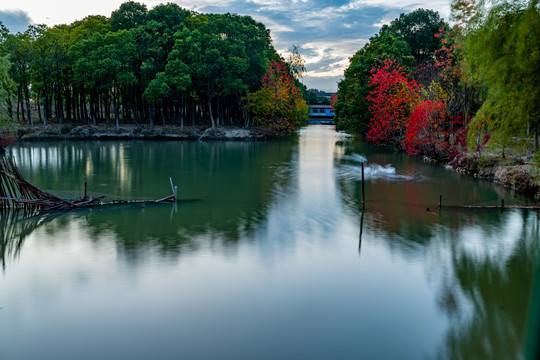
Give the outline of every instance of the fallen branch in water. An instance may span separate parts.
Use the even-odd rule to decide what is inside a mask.
[[[105,204],[102,200],[104,196],[93,198],[86,195],[86,183],[84,196],[68,199],[60,198],[41,189],[35,186],[24,179],[16,165],[13,159],[5,157],[0,159],[0,209],[19,208],[37,210],[41,212],[57,210],[68,210],[106,205],[137,203],[149,203],[172,202],[180,201],[185,202],[197,201],[201,199],[177,200],[177,187],[173,187],[173,194],[164,198],[157,200],[114,200]]]

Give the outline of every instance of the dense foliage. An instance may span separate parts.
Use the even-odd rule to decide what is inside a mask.
[[[473,79],[483,90],[483,103],[473,120],[473,124],[491,134],[491,141],[504,147],[511,136],[533,136],[536,149],[538,150],[540,123],[540,11],[538,0],[526,1],[499,1],[489,8],[482,1],[474,7],[475,13],[466,26],[465,59],[470,68]]]
[[[407,66],[411,66],[413,62],[413,58],[408,45],[403,39],[394,34],[383,32],[371,38],[369,42],[351,58],[349,67],[345,72],[345,77],[338,85],[338,99],[335,105],[335,111],[338,122],[337,129],[346,129],[358,132],[367,132],[369,122],[372,116],[369,109],[370,104],[367,99],[370,89],[369,84],[372,68],[386,60],[393,60],[402,65]]]
[[[3,111],[0,115],[28,125],[58,123],[119,125],[124,124],[151,125],[157,124],[182,126],[186,123],[195,126],[241,125],[246,126],[253,124],[249,113],[248,94],[257,92],[271,62],[282,60],[271,44],[270,31],[250,17],[230,14],[200,14],[184,9],[173,3],[158,5],[150,10],[143,4],[130,1],[121,5],[110,17],[90,16],[68,25],[61,25],[50,28],[43,26],[30,26],[26,32],[12,35],[0,23],[0,100]],[[290,74],[296,69],[293,64],[285,69]],[[267,120],[256,114],[261,123],[268,124]],[[292,87],[298,92],[299,81],[295,81]]]
[[[401,140],[404,136],[408,126],[409,115],[419,96],[418,91],[419,85],[413,80],[408,77],[403,66],[399,66],[393,60],[386,60],[381,66],[375,67],[372,71],[369,84],[373,89],[367,97],[367,100],[371,102],[370,110],[372,117],[366,139],[379,143],[391,144],[397,147],[401,147]]]
[[[295,130],[303,123],[307,121],[308,107],[287,69],[287,65],[282,62],[278,62],[273,60],[261,82],[262,84],[261,89],[250,95],[250,105],[256,121],[262,124],[274,134],[279,135],[289,134]]]
[[[537,151],[540,126],[539,78],[540,70],[540,21],[538,0],[522,1],[500,1],[492,2],[468,0],[453,0],[452,12],[456,25],[451,29],[435,12],[420,9],[409,14],[404,14],[386,26],[352,57],[344,78],[338,85],[338,99],[335,107],[339,128],[366,134],[367,139],[378,143],[391,144],[412,154],[421,154],[448,160],[465,154],[468,148],[477,151],[487,144],[503,151],[512,137],[533,139]]]

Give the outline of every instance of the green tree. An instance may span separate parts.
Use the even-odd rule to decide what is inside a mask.
[[[411,53],[414,57],[415,61],[415,65],[426,63],[433,63],[435,59],[434,54],[441,46],[441,38],[434,36],[439,33],[441,27],[448,27],[448,24],[441,19],[438,13],[432,10],[419,9],[407,14],[400,14],[399,18],[395,19],[389,26],[386,25],[382,27],[381,32],[394,33],[402,38],[409,46]]]
[[[76,21],[68,27],[70,38],[69,45],[72,46],[80,41],[91,38],[95,33],[100,33],[104,35],[108,32],[112,31],[112,27],[109,22],[108,18],[98,15],[94,15],[92,16],[88,16],[81,20]]]
[[[540,77],[540,16],[538,0],[532,0],[528,2],[514,1],[500,1],[490,8],[484,5],[468,25],[465,46],[465,59],[475,80],[486,90],[483,104],[474,117],[470,133],[471,142],[479,141],[474,129],[481,127],[489,131],[492,144],[502,146],[503,151],[509,138],[514,135],[525,136],[531,134],[534,138],[535,148],[538,152],[538,145],[540,122]]]
[[[0,56],[9,56],[11,62],[10,75],[17,85],[15,93],[17,120],[32,124],[37,114],[45,125],[53,121],[85,121],[89,124],[109,123],[113,110],[117,128],[121,120],[139,122],[154,121],[157,115],[165,121],[172,118],[183,127],[185,117],[191,115],[193,125],[197,122],[215,127],[227,122],[250,124],[248,94],[258,90],[268,62],[280,58],[272,45],[269,30],[262,24],[249,17],[230,14],[198,14],[171,3],[158,5],[149,11],[144,4],[130,1],[123,4],[107,18],[102,16],[90,16],[69,25],[62,25],[51,28],[42,25],[30,27],[24,34],[10,35],[5,28],[0,26]]]
[[[97,121],[97,115],[100,97],[106,102],[105,113],[107,121],[109,116],[108,105],[113,102],[116,124],[119,128],[120,97],[123,89],[136,83],[136,78],[133,72],[133,64],[135,56],[135,43],[132,32],[127,30],[122,30],[114,33],[110,32],[104,36],[98,32],[92,38],[82,41],[72,48],[71,55],[74,60],[74,68],[75,79],[90,95],[91,117],[95,125]]]
[[[43,124],[47,125],[54,112],[58,121],[62,124],[64,117],[63,94],[70,80],[71,66],[68,60],[69,38],[68,33],[60,27],[48,28],[44,26],[30,26],[31,34],[33,40],[32,45],[33,61],[31,66],[32,74],[32,90],[38,99],[43,99],[44,110]]]
[[[31,73],[30,68],[33,62],[31,31],[30,29],[23,33],[19,33],[15,35],[8,34],[4,43],[9,55],[9,59],[12,65],[10,73],[10,77],[16,82],[16,103],[15,107],[16,113],[16,122],[25,121],[25,105],[26,107],[26,117],[28,125],[31,125],[31,119],[29,115],[31,110],[30,104]]]
[[[112,12],[110,19],[110,23],[114,31],[123,30],[127,30],[135,28],[145,23],[148,12],[146,5],[136,2],[130,1],[124,3],[116,10]]]
[[[11,79],[10,74],[11,64],[8,59],[8,55],[4,56],[0,56],[0,129],[3,128],[6,121],[11,121],[11,117],[9,113],[9,109],[11,108],[11,100],[14,95],[15,90],[16,86],[14,81]]]
[[[154,21],[166,24],[167,28],[175,30],[179,30],[183,25],[186,18],[190,17],[196,14],[192,11],[182,8],[176,4],[172,3],[168,3],[166,4],[160,4],[151,9],[148,13],[146,17],[147,21]]]
[[[311,105],[318,104],[318,98],[316,93],[311,89],[309,90],[307,90],[306,93],[305,99],[307,103],[307,104]]]
[[[150,125],[153,126],[154,106],[162,104],[165,99],[171,95],[171,89],[168,83],[165,72],[161,72],[157,74],[156,78],[151,81],[147,87],[143,95],[146,101],[150,102]],[[163,125],[165,125],[165,118],[163,115]]]

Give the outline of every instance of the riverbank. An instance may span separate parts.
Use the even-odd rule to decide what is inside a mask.
[[[118,128],[111,126],[84,126],[62,125],[51,125],[47,126],[22,127],[17,130],[17,137],[19,141],[47,141],[70,140],[140,140],[144,139],[151,140],[217,140],[240,141],[252,141],[265,140],[271,138],[271,135],[266,132],[261,128],[255,127],[248,129],[237,127],[218,127],[214,129],[203,127],[199,127],[187,126],[183,128],[175,126],[155,126],[151,128],[147,126],[125,125]]]
[[[459,173],[495,182],[525,194],[536,201],[540,201],[540,159],[535,159],[534,154],[534,144],[520,139],[512,139],[513,147],[507,147],[505,150],[505,157],[501,155],[501,151],[496,152],[485,149],[483,153],[477,153],[473,155],[460,153],[455,158],[448,160],[448,158],[443,159],[420,153],[416,156],[421,158],[426,162],[438,164],[454,170]],[[396,151],[404,152],[404,150],[396,148]],[[389,145],[380,144],[384,146]]]
[[[487,179],[527,194],[534,198],[535,200],[540,201],[540,166],[533,159],[532,155],[516,157],[503,157],[495,155],[480,157],[465,156],[453,159],[445,165],[463,174],[467,174],[479,178]]]

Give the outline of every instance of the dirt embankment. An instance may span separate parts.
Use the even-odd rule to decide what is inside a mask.
[[[136,140],[140,139],[157,140],[214,140],[247,141],[265,140],[272,137],[259,128],[255,128],[247,129],[235,127],[218,127],[214,129],[201,127],[184,127],[183,129],[173,126],[154,126],[153,128],[142,126],[122,126],[118,128],[106,126],[84,126],[54,125],[45,127],[27,127],[18,129],[17,133],[19,141],[43,141],[66,140],[128,140],[132,139]]]
[[[505,186],[510,187],[533,197],[535,200],[540,201],[540,164],[536,163],[531,155],[527,155],[520,157],[509,157],[493,156],[481,158],[473,157],[462,157],[451,161],[448,165],[460,173],[467,174],[480,178],[488,179],[502,184]]]

